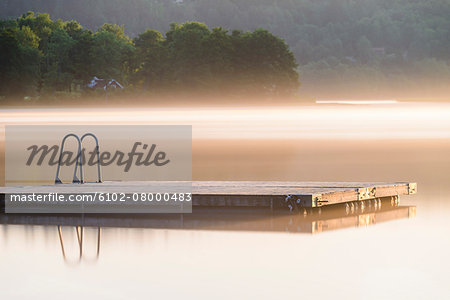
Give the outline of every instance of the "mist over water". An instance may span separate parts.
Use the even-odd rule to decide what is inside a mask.
[[[80,261],[75,227],[63,226],[62,230],[66,260],[62,253],[60,236],[57,226],[16,225],[0,224],[0,270],[1,291],[11,298],[26,298],[47,299],[49,294],[69,299],[90,298],[130,299],[146,297],[183,298],[290,298],[405,299],[442,298],[450,293],[447,281],[450,264],[447,258],[450,248],[450,172],[450,103],[397,103],[382,105],[310,105],[283,107],[168,108],[92,109],[0,109],[0,119],[3,124],[188,124],[193,126],[193,180],[363,181],[384,182],[408,181],[418,183],[418,194],[400,198],[400,205],[416,206],[416,217],[382,222],[374,217],[374,225],[351,226],[314,235],[306,233],[274,231],[191,229],[103,228],[99,244],[96,227],[86,227],[83,257]],[[266,222],[279,222],[271,217]]]
[[[292,106],[234,107],[209,107],[201,106],[192,108],[184,107],[129,108],[120,108],[72,109],[56,108],[44,109],[6,109],[0,110],[0,117],[3,124],[137,124],[193,125],[193,140],[208,139],[250,139],[254,140],[265,139],[336,139],[425,139],[448,138],[450,134],[450,103],[393,103],[378,105],[335,105],[321,104]]]

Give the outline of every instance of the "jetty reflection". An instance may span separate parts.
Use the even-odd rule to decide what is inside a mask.
[[[416,206],[399,206],[399,198],[395,196],[309,209],[301,209],[295,213],[288,213],[284,210],[230,208],[224,209],[201,207],[196,207],[191,214],[154,214],[121,216],[115,215],[46,215],[30,214],[26,215],[10,214],[0,214],[0,224],[9,225],[37,225],[54,227],[57,231],[63,259],[69,265],[75,266],[82,262],[95,263],[101,255],[102,228],[131,228],[195,230],[283,232],[313,234],[347,228],[356,227],[363,227],[393,220],[416,217]],[[5,225],[4,230],[9,228]]]
[[[84,226],[67,226],[74,229],[76,233],[76,238],[78,246],[78,250],[79,254],[75,259],[71,258],[66,255],[66,248],[64,243],[63,232],[63,226],[59,225],[57,227],[61,247],[62,255],[66,263],[75,265],[81,263],[82,260],[85,261],[95,262],[99,258],[100,252],[101,228],[99,226],[97,229],[97,236],[96,255],[93,259],[88,257],[84,254],[85,234]]]
[[[68,215],[62,216],[33,214],[29,215],[5,214],[0,215],[0,223],[7,224],[46,225],[53,225],[57,226],[64,253],[64,240],[62,228],[73,227],[77,236],[80,256],[83,256],[83,245],[84,227],[93,227],[98,228],[97,237],[98,243],[97,254],[100,248],[101,227],[138,228],[201,230],[257,231],[304,233],[311,234],[340,229],[373,225],[379,223],[399,219],[410,218],[416,216],[416,206],[400,206],[398,196],[354,202],[319,208],[300,209],[296,214],[260,208],[218,208],[196,207],[191,214],[153,214],[121,216],[108,214],[102,215]]]

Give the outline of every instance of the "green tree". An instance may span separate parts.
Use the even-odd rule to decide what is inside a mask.
[[[29,46],[26,39],[22,45],[17,37],[18,29],[0,29],[0,95],[5,96],[17,96],[22,97],[28,94],[34,94],[36,91],[36,84],[38,76],[38,71],[40,55],[38,50]]]
[[[133,50],[133,46],[129,40],[118,35],[117,32],[112,32],[108,30],[101,30],[94,34],[93,39],[93,44],[90,52],[93,63],[93,69],[94,75],[107,79],[113,78],[122,81],[126,81],[129,71],[128,66]]]
[[[91,55],[91,50],[94,44],[92,31],[83,29],[83,27],[78,22],[74,21],[70,21],[64,24],[64,28],[69,36],[75,41],[69,52],[69,61],[70,71],[72,74],[74,79],[80,84],[85,84],[91,79],[94,74],[93,69],[93,58]]]
[[[170,75],[169,80],[180,87],[193,89],[197,89],[203,86],[206,82],[205,78],[208,77],[208,67],[205,62],[203,54],[204,48],[204,41],[210,34],[209,28],[204,24],[197,22],[187,22],[183,24],[172,23],[169,30],[166,34],[166,39],[164,44],[167,48],[168,54],[168,63]]]
[[[47,55],[48,67],[47,71],[44,77],[44,87],[48,90],[70,90],[70,88],[73,77],[70,71],[71,69],[69,55],[71,49],[75,42],[67,33],[64,29],[59,28],[52,32],[49,38]]]
[[[299,87],[298,74],[296,71],[297,65],[294,57],[292,53],[285,42],[264,29],[256,29],[253,33],[235,34],[233,36],[237,43],[235,48],[236,58],[236,64],[238,68],[237,74],[242,74],[251,93],[284,94],[291,94]]]
[[[29,26],[22,26],[20,30],[18,30],[16,35],[18,40],[21,45],[26,46],[30,48],[38,48],[40,39],[31,29]]]
[[[159,31],[153,30],[148,30],[136,37],[133,41],[135,48],[135,58],[133,64],[135,71],[134,81],[136,85],[141,86],[145,89],[151,88],[155,89],[161,86],[167,65],[167,57],[166,52],[163,46],[163,36]]]
[[[205,38],[203,44],[204,48],[203,53],[203,58],[208,66],[208,76],[210,77],[209,88],[215,91],[226,92],[225,89],[229,89],[232,82],[237,76],[233,62],[233,58],[235,54],[231,36],[228,31],[220,27],[213,28],[212,32]]]
[[[98,32],[104,31],[112,33],[117,39],[129,42],[130,40],[128,36],[125,33],[124,25],[118,26],[120,25],[104,23],[99,29]]]
[[[8,94],[12,92],[17,88],[17,84],[20,79],[20,74],[21,60],[20,53],[19,44],[16,38],[13,30],[8,29],[0,31],[0,93],[3,95]]]

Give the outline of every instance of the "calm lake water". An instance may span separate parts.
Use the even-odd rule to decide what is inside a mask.
[[[109,220],[95,226],[84,226],[81,258],[77,235],[76,220],[61,219],[9,218],[2,216],[0,223],[0,293],[2,299],[138,299],[142,298],[215,299],[282,299],[286,298],[323,299],[445,299],[450,297],[450,171],[450,104],[399,103],[390,105],[317,105],[290,107],[177,109],[173,108],[84,110],[78,109],[0,110],[0,121],[4,124],[193,124],[193,180],[278,180],[313,181],[409,181],[418,183],[418,195],[401,197],[399,207],[384,202],[379,210],[368,209],[364,212],[333,212],[333,223],[321,223],[329,211],[316,216],[236,216],[231,219],[217,213],[215,217],[166,221],[149,219]],[[92,225],[99,220],[85,220]],[[392,208],[396,213],[386,213]]]

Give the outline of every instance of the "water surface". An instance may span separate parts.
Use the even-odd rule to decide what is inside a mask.
[[[389,181],[412,181],[418,183],[418,195],[401,197],[400,207],[414,207],[415,215],[383,221],[382,215],[374,215],[367,221],[313,234],[292,229],[292,216],[276,218],[266,215],[250,222],[246,217],[234,219],[231,228],[219,218],[201,226],[158,226],[134,228],[129,224],[102,226],[100,244],[98,237],[98,226],[86,226],[83,233],[83,255],[80,261],[76,227],[67,225],[59,228],[56,222],[38,226],[30,219],[26,225],[3,223],[0,227],[0,292],[8,299],[43,299],[63,297],[67,299],[134,299],[146,297],[163,298],[212,299],[248,298],[271,299],[294,298],[401,299],[448,298],[450,291],[448,283],[450,264],[450,184],[450,104],[397,104],[388,105],[337,106],[321,105],[251,109],[247,108],[148,109],[64,110],[47,109],[31,110],[0,110],[0,120],[5,124],[84,124],[88,123],[141,124],[193,124],[193,179],[199,180]],[[64,241],[64,254],[61,245],[61,233]]]

